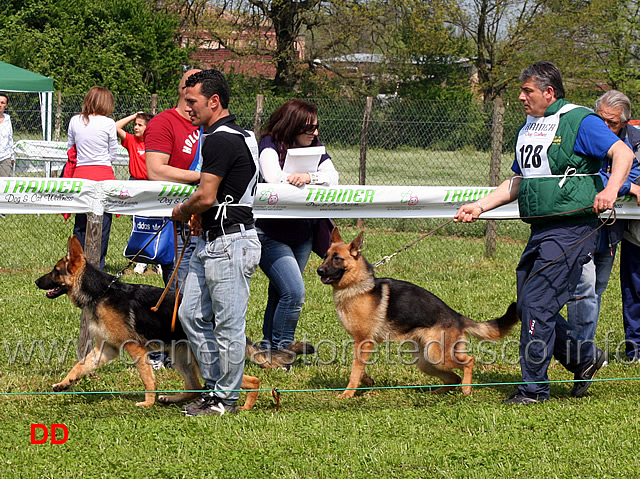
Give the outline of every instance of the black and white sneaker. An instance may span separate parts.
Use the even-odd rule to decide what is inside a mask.
[[[502,401],[502,404],[511,404],[528,405],[535,404],[540,402],[544,402],[548,399],[544,398],[535,398],[529,397],[520,392],[520,390],[515,390],[509,397]]]
[[[208,391],[201,394],[199,398],[183,407],[182,411],[186,416],[209,415],[216,415],[233,414],[237,412],[237,407],[225,404],[221,399],[212,392]]]
[[[591,381],[599,369],[607,365],[608,364],[606,354],[600,349],[596,348],[594,357],[590,365],[580,373],[576,373],[574,376],[574,381],[576,381],[571,392],[571,396],[576,397],[583,397],[590,385],[591,385]]]

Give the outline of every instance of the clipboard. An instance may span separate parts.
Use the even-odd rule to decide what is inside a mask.
[[[324,146],[317,146],[313,147],[295,148],[287,150],[287,154],[285,158],[283,169],[284,173],[297,173],[316,172],[318,169],[319,163],[322,156],[326,151]]]

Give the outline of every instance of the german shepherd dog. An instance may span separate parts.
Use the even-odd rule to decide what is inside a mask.
[[[449,391],[462,382],[462,393],[467,396],[471,392],[472,374],[475,359],[467,354],[465,347],[466,333],[482,339],[498,340],[505,336],[519,320],[515,302],[511,304],[504,316],[485,322],[476,322],[454,311],[435,295],[413,283],[387,278],[375,278],[373,268],[362,255],[363,231],[349,245],[343,241],[338,229],[334,228],[331,234],[331,244],[322,264],[317,270],[322,282],[332,286],[334,302],[340,322],[354,340],[354,357],[348,387],[339,397],[352,397],[362,382],[367,386],[373,386],[374,382],[365,372],[365,365],[375,345],[387,339],[398,341],[412,340],[417,346],[415,355],[417,367],[426,374],[440,378],[445,385],[434,391],[441,392]],[[454,373],[452,369],[462,369],[464,378]]]
[[[74,305],[82,309],[93,337],[95,348],[82,360],[76,364],[62,381],[52,386],[54,391],[66,390],[85,375],[118,356],[121,350],[126,351],[135,363],[145,388],[145,399],[136,406],[150,406],[154,404],[157,389],[153,370],[147,358],[147,350],[164,350],[170,352],[174,368],[184,377],[186,392],[173,395],[160,395],[158,401],[165,404],[185,401],[196,398],[201,387],[199,376],[199,368],[180,323],[176,320],[175,331],[171,333],[171,325],[175,296],[169,292],[156,313],[151,310],[163,293],[163,288],[146,285],[123,283],[89,263],[75,235],[68,239],[68,254],[58,261],[51,272],[37,279],[35,283],[40,289],[47,290],[46,296],[52,300],[66,293]],[[243,375],[242,388],[250,390],[242,410],[251,410],[257,398],[260,383],[257,378]],[[256,347],[247,341],[247,349]]]

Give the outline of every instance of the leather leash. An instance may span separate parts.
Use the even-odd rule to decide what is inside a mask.
[[[554,263],[569,252],[572,249],[576,247],[605,226],[610,226],[614,224],[617,218],[616,215],[615,208],[612,208],[606,220],[604,220],[598,228],[564,252],[562,254],[527,278],[527,281],[547,267]],[[413,246],[418,242],[454,221],[452,218],[429,232],[425,233],[417,239],[403,247],[399,249],[391,255],[386,256],[381,260],[374,264],[374,268],[386,263],[395,256]],[[515,219],[530,219],[560,216],[587,210],[594,208],[591,206],[574,210],[547,215],[543,215],[522,217],[514,217],[500,218],[504,220]],[[613,215],[613,221],[609,222],[609,221]]]
[[[170,278],[162,294],[157,303],[151,310],[155,312],[157,311],[165,298],[170,288],[171,285],[175,280],[176,284],[175,300],[171,326],[171,332],[175,332],[175,325],[179,301],[179,297],[181,286],[177,278],[177,272],[186,250],[189,244],[188,240],[184,241],[182,249],[178,257],[177,236],[177,229],[174,221],[175,256],[177,259],[174,265],[174,269]]]

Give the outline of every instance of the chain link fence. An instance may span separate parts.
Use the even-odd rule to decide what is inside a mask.
[[[340,173],[340,184],[444,186],[491,186],[510,175],[513,158],[513,138],[524,117],[519,104],[505,106],[470,102],[410,100],[392,97],[354,99],[309,99],[318,106],[321,138]],[[17,154],[13,175],[18,176],[58,176],[66,159],[67,128],[70,118],[81,110],[83,95],[57,94],[54,100],[55,123],[52,134],[58,148],[54,158],[32,158],[22,154],[25,140],[43,140],[38,94],[12,93],[7,111],[11,115]],[[18,268],[49,267],[52,260],[63,255],[67,237],[72,234],[73,218],[66,222],[61,215],[8,215],[0,219],[0,268],[11,270]],[[354,226],[409,234],[395,240],[390,234],[389,252],[404,245],[401,241],[415,239],[418,233],[431,230],[444,221],[433,219],[367,219],[358,223],[355,218],[336,222],[342,226]],[[255,98],[231,98],[230,109],[242,127],[257,132],[273,110],[287,99],[259,96]],[[117,120],[137,111],[160,112],[175,105],[175,98],[152,96],[121,96],[117,96],[113,118]],[[113,272],[127,265],[121,253],[128,238],[131,223],[128,216],[114,217],[107,259],[107,270]],[[486,223],[481,221],[471,225],[451,224],[436,233],[442,235],[484,237]],[[498,241],[507,238],[521,240],[527,237],[527,228],[520,221],[501,221],[496,226]],[[114,167],[117,179],[128,179],[128,156],[123,148]]]

